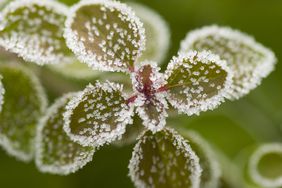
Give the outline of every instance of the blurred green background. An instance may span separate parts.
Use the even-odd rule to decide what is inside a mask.
[[[168,123],[175,126],[193,129],[197,131],[227,157],[231,161],[239,167],[245,160],[246,154],[248,150],[259,143],[272,142],[282,142],[282,65],[278,62],[275,71],[267,78],[263,80],[262,85],[245,97],[237,101],[228,101],[222,105],[216,110],[204,113],[196,117],[180,116],[169,118]],[[158,12],[169,24],[171,31],[171,46],[168,54],[166,64],[172,56],[176,54],[178,50],[180,42],[185,36],[187,32],[199,27],[206,25],[216,24],[236,28],[252,35],[261,43],[270,48],[275,52],[278,60],[282,58],[282,0],[141,0],[134,2],[139,2],[150,7]],[[107,146],[96,153],[92,162],[75,174],[67,176],[58,176],[39,173],[33,163],[24,164],[9,156],[1,148],[0,153],[0,187],[6,188],[15,187],[40,188],[91,188],[95,187],[100,188],[129,188],[134,186],[127,175],[128,170],[127,167],[131,154],[133,145],[123,147],[119,147]],[[60,0],[70,5],[76,1],[73,0]],[[57,96],[52,93],[51,100]],[[82,83],[81,88],[85,87]]]

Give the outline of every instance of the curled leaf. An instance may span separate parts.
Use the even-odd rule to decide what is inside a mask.
[[[145,38],[143,26],[139,19],[130,8],[120,2],[104,0],[86,0],[79,3],[72,7],[68,16],[66,23],[65,36],[69,48],[73,51],[80,61],[86,63],[94,69],[106,71],[120,71],[127,72],[133,69],[136,59],[140,56],[145,44]]]
[[[164,93],[157,93],[156,91],[165,83],[163,75],[158,71],[160,70],[154,62],[142,62],[140,68],[136,72],[131,75],[133,86],[137,94],[134,103],[137,108],[136,110],[140,117],[143,121],[144,126],[154,132],[161,130],[165,126],[166,122],[165,120],[167,116],[166,110],[168,107],[165,97]]]
[[[2,83],[5,89],[5,102],[3,105],[2,111],[0,114],[0,145],[10,154],[16,157],[21,160],[26,161],[30,160],[33,156],[33,149],[36,125],[37,125],[39,118],[45,110],[47,105],[46,97],[40,84],[38,80],[33,73],[20,66],[19,64],[10,64],[0,65],[0,73],[3,77]]]
[[[69,100],[78,93],[71,93],[65,95],[57,100],[53,105],[49,107],[45,115],[41,118],[39,126],[37,127],[36,144],[36,150],[35,154],[36,158],[36,164],[40,171],[50,173],[68,175],[66,174],[72,173],[83,167],[87,163],[92,160],[92,157],[94,153],[94,147],[84,147],[72,141],[66,134],[63,129],[64,122],[63,119],[63,114],[65,111],[65,107]]]
[[[182,136],[189,141],[189,144],[193,150],[199,158],[200,162],[200,165],[202,169],[201,182],[200,187],[203,188],[218,188],[219,184],[219,179],[221,175],[221,171],[220,166],[216,158],[216,156],[212,149],[206,141],[197,133],[193,131],[189,130],[190,131],[181,130]]]
[[[84,146],[100,146],[106,143],[112,142],[120,138],[124,133],[127,125],[132,123],[133,110],[132,106],[126,104],[126,100],[122,93],[122,86],[108,82],[102,84],[98,82],[94,85],[87,86],[84,91],[79,94],[70,101],[66,107],[66,111],[64,115],[65,122],[64,129],[70,138],[74,141]]]
[[[20,0],[18,1],[14,1],[8,4],[4,9],[2,13],[2,19],[0,23],[0,45],[12,52],[17,54],[26,60],[39,64],[56,63],[64,62],[69,60],[71,53],[67,47],[63,38],[63,29],[62,25],[64,24],[66,16],[65,16],[68,10],[64,5],[56,1],[42,0]]]
[[[281,187],[282,185],[282,144],[280,143],[268,143],[270,144],[265,144],[261,146],[254,152],[250,158],[249,163],[249,174],[253,181],[259,185],[263,186],[264,187]]]
[[[229,93],[229,99],[237,99],[247,94],[258,85],[259,85],[262,79],[263,78],[269,75],[269,74],[274,68],[276,60],[275,56],[272,51],[271,51],[255,41],[252,37],[238,31],[225,27],[212,26],[208,26],[188,33],[186,37],[183,41],[181,45],[181,51],[186,52],[190,50],[196,50],[200,51],[204,50],[208,50],[215,54],[218,54],[222,59],[226,60],[229,67],[233,70],[234,74],[233,80],[233,84]]]
[[[134,149],[129,166],[129,174],[136,187],[141,188],[185,188],[183,187],[199,188],[200,182],[201,169],[199,164],[199,160],[195,153],[184,139],[174,131],[170,129],[164,129],[154,134],[150,131],[145,132],[140,138]]]
[[[169,47],[170,41],[170,31],[168,26],[164,19],[155,11],[141,4],[130,2],[127,4],[132,7],[136,14],[144,24],[145,34],[147,39],[145,49],[141,57],[137,60],[140,62],[147,60],[155,61],[159,63],[163,61],[166,56]]]
[[[224,99],[228,92],[230,88],[231,83],[233,74],[227,66],[225,61],[221,60],[218,56],[205,51],[199,52],[192,51],[188,53],[181,54],[177,57],[174,57],[169,64],[165,73],[167,83],[165,87],[168,93],[168,100],[171,104],[174,107],[180,111],[189,115],[198,114],[202,111],[213,109],[219,105]]]

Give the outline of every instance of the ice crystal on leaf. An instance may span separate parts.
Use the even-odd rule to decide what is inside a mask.
[[[261,145],[252,155],[250,158],[249,163],[249,174],[253,181],[257,184],[263,187],[281,187],[282,185],[282,144],[280,143],[269,143],[267,144]]]
[[[5,89],[5,102],[3,105],[2,111],[0,114],[0,145],[10,154],[22,160],[27,161],[31,159],[33,155],[34,150],[33,145],[35,134],[35,129],[39,118],[45,110],[47,104],[44,92],[39,82],[36,78],[33,73],[20,66],[19,64],[14,64],[10,62],[9,64],[0,64],[0,73],[3,77],[2,81]]]
[[[122,134],[124,134],[127,125],[132,123],[133,108],[131,106],[126,104],[126,99],[122,93],[122,86],[108,82],[102,84],[98,82],[94,85],[88,85],[85,90],[73,98],[68,104],[66,108],[67,109],[64,115],[65,122],[64,129],[71,139],[79,143],[84,146],[100,146],[106,143],[114,141],[120,138]]]
[[[78,93],[71,93],[65,95],[57,100],[51,107],[49,107],[46,113],[40,121],[39,127],[38,125],[37,129],[37,133],[35,142],[36,144],[36,163],[39,169],[43,172],[47,172],[61,174],[68,174],[74,172],[78,169],[83,167],[85,164],[91,160],[94,152],[94,147],[84,147],[79,144],[73,142],[66,134],[63,129],[64,122],[63,119],[63,114],[65,111],[65,105]]]
[[[171,62],[168,65],[167,71],[165,72],[167,83],[165,87],[168,91],[168,99],[171,104],[177,109],[181,112],[188,114],[188,115],[197,114],[201,111],[204,111],[215,108],[224,99],[231,84],[232,74],[231,70],[227,67],[226,62],[220,59],[219,56],[212,54],[208,52],[200,52],[192,51],[186,54],[181,54],[177,57],[173,58]]]
[[[126,5],[116,1],[94,0],[84,0],[72,7],[68,16],[66,23],[65,36],[69,48],[75,53],[79,60],[87,64],[94,69],[109,71],[120,71],[127,72],[132,69],[133,66],[139,56],[144,49],[145,41],[145,37],[143,25],[133,11]]]
[[[133,154],[129,166],[129,174],[136,187],[141,188],[156,188],[160,187],[179,188],[189,187],[194,188],[199,188],[200,182],[201,170],[198,158],[189,145],[186,140],[185,140],[173,130],[167,128],[154,134],[149,131],[145,132],[139,139],[138,142],[134,148]]]
[[[181,52],[186,52],[192,50],[202,51],[203,50],[208,50],[213,53],[217,54],[223,59],[227,61],[228,66],[232,69],[234,73],[233,82],[232,88],[229,93],[229,99],[237,99],[247,94],[259,84],[264,77],[268,76],[270,72],[274,69],[276,59],[274,55],[271,51],[255,41],[253,38],[245,34],[227,27],[209,26],[188,33],[186,37],[182,42],[181,47]]]

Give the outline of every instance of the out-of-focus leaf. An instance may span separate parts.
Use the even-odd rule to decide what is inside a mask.
[[[221,170],[215,154],[212,149],[206,141],[197,133],[193,131],[189,130],[178,130],[180,131],[182,136],[189,141],[189,144],[193,150],[199,158],[200,162],[200,165],[202,169],[201,182],[200,187],[203,188],[218,188],[219,184],[219,179],[221,175]]]
[[[206,51],[200,52],[190,51],[192,52],[181,54],[177,57],[174,57],[169,64],[165,73],[166,78],[167,82],[166,89],[168,93],[168,100],[172,105],[174,107],[180,111],[189,115],[195,114],[199,114],[201,111],[205,111],[217,107],[224,99],[228,92],[230,88],[232,77],[232,73],[226,65],[225,61],[223,61],[217,56]]]
[[[10,154],[22,160],[26,161],[30,160],[33,156],[33,150],[35,131],[38,121],[40,117],[45,110],[47,105],[46,97],[40,84],[39,81],[32,72],[29,71],[17,64],[10,63],[5,65],[1,64],[0,67],[0,73],[3,77],[2,82],[5,89],[5,101],[2,108],[2,112],[0,114],[0,145]]]
[[[2,77],[0,74],[0,113],[2,110],[2,106],[4,102],[4,100],[5,88],[3,86],[2,81]]]
[[[265,144],[260,146],[252,155],[250,158],[249,163],[249,174],[253,181],[257,184],[264,187],[281,187],[282,185],[282,144],[280,143],[268,143],[270,144]]]
[[[166,57],[170,42],[170,32],[169,28],[167,24],[161,16],[155,11],[141,4],[130,2],[127,4],[132,7],[136,14],[144,24],[146,38],[147,38],[145,50],[142,55],[138,60],[141,62],[145,60],[157,61],[155,62],[160,63],[164,60],[165,56]]]
[[[131,75],[133,86],[137,94],[134,103],[137,107],[137,111],[139,115],[143,121],[143,125],[149,129],[154,132],[161,130],[165,126],[166,122],[165,120],[167,116],[166,110],[168,107],[165,97],[163,93],[155,93],[164,83],[164,79],[163,74],[159,73],[159,69],[156,64],[157,63],[151,62],[142,62],[140,68],[136,72]]]
[[[86,63],[94,69],[109,71],[121,71],[126,72],[131,71],[134,67],[135,62],[143,50],[145,45],[145,36],[143,26],[139,19],[130,8],[120,2],[104,0],[86,0],[79,3],[72,7],[66,23],[65,36],[68,46],[76,55],[80,61]]]
[[[67,109],[64,115],[65,122],[64,129],[70,138],[74,141],[84,146],[100,146],[106,143],[112,142],[120,138],[125,133],[126,125],[131,124],[132,122],[133,109],[132,105],[127,105],[126,100],[122,93],[122,86],[108,82],[102,84],[98,82],[94,85],[87,86],[85,90],[73,98],[68,104],[66,108]]]
[[[63,129],[64,122],[63,119],[63,114],[65,111],[65,106],[74,95],[78,93],[71,93],[65,95],[57,100],[47,111],[40,121],[40,124],[37,129],[36,140],[36,159],[36,163],[38,168],[43,172],[48,172],[50,173],[68,175],[66,174],[72,173],[83,167],[87,163],[92,160],[92,157],[94,153],[94,147],[84,147],[78,144],[73,142],[66,134]]]
[[[252,37],[238,31],[225,27],[212,26],[208,26],[198,30],[193,31],[188,33],[181,45],[181,51],[186,52],[190,50],[199,50],[197,51],[208,50],[213,53],[217,54],[223,59],[227,61],[228,65],[233,71],[234,73],[232,89],[229,94],[229,99],[237,99],[249,93],[253,89],[258,86],[263,78],[269,75],[269,74],[274,68],[276,60],[275,55],[271,51],[255,41]]]
[[[141,188],[183,188],[185,187],[198,188],[200,184],[200,180],[201,170],[198,158],[186,141],[174,131],[170,129],[165,129],[154,134],[150,131],[145,132],[140,138],[134,149],[132,158],[131,158],[129,166],[130,176],[136,187]]]
[[[2,13],[2,19],[0,23],[0,45],[12,52],[17,54],[27,61],[30,61],[38,64],[59,63],[69,61],[72,52],[67,47],[63,35],[63,27],[68,9],[64,5],[52,0],[21,0],[19,1],[14,1],[8,4],[4,9]]]

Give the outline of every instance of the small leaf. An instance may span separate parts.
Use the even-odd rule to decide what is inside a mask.
[[[149,129],[154,132],[161,130],[165,126],[166,122],[166,118],[168,115],[166,111],[168,107],[165,97],[164,93],[156,92],[161,86],[165,83],[163,74],[159,73],[160,68],[158,68],[156,63],[152,62],[142,62],[140,68],[136,72],[131,74],[133,86],[137,94],[136,100],[134,102],[135,106],[137,107],[136,110],[140,117],[143,121],[143,125]]]
[[[67,110],[64,115],[65,122],[64,129],[70,138],[74,141],[84,146],[100,146],[106,143],[112,142],[120,138],[124,133],[127,125],[132,123],[133,110],[132,106],[126,104],[126,100],[122,93],[122,88],[120,85],[107,82],[103,84],[97,82],[94,86],[92,85],[87,86],[85,90],[77,96],[72,99],[68,104],[66,108]]]
[[[133,155],[130,161],[129,168],[129,175],[137,188],[185,188],[183,187],[199,188],[201,171],[198,158],[184,139],[174,131],[170,129],[164,129],[154,134],[148,131],[143,134],[134,148]]]
[[[184,130],[179,130],[184,138],[188,140],[190,145],[192,149],[200,159],[200,165],[202,169],[201,182],[200,187],[203,188],[218,188],[219,184],[219,179],[221,175],[221,171],[220,166],[216,158],[216,156],[212,149],[209,145],[206,140],[205,140],[197,133],[193,131],[189,130],[190,131]]]
[[[4,100],[5,88],[3,86],[2,81],[2,77],[0,74],[0,114],[2,110],[2,106],[4,102]]]
[[[2,20],[0,24],[0,45],[12,52],[17,54],[27,61],[30,61],[38,64],[59,63],[69,61],[71,55],[71,51],[67,47],[63,38],[63,27],[68,9],[62,4],[55,1],[43,0],[21,0],[19,1],[14,1],[6,6],[2,13]]]
[[[63,119],[63,114],[65,111],[65,106],[69,101],[73,97],[78,93],[71,93],[65,95],[57,100],[51,107],[49,107],[46,113],[40,121],[40,123],[37,129],[36,142],[36,164],[40,171],[50,173],[68,175],[66,174],[72,173],[83,167],[87,163],[92,160],[94,152],[94,148],[90,147],[84,147],[78,144],[73,142],[66,134],[63,129],[64,122]]]
[[[138,60],[140,62],[147,60],[151,60],[160,63],[163,61],[167,54],[170,42],[170,32],[169,28],[167,24],[161,16],[155,11],[141,4],[140,4],[133,2],[128,2],[128,5],[132,7],[136,14],[144,24],[146,38],[149,39],[146,42],[145,50],[142,55]]]
[[[2,110],[0,114],[0,145],[11,155],[16,157],[21,160],[26,161],[30,160],[33,156],[33,148],[35,132],[36,126],[39,118],[45,110],[47,105],[46,97],[40,84],[38,80],[33,73],[20,66],[19,64],[8,63],[4,65],[2,63],[0,66],[0,74],[2,74],[3,78],[2,82],[5,89],[5,101]]]
[[[208,50],[213,53],[217,54],[223,59],[227,61],[228,65],[233,71],[234,73],[232,89],[229,93],[229,99],[237,99],[249,93],[253,89],[259,85],[262,79],[270,74],[274,68],[276,60],[275,55],[271,51],[255,41],[252,37],[238,31],[225,27],[212,26],[208,26],[198,30],[193,31],[188,33],[181,45],[181,51],[186,52],[190,50],[199,50],[197,51]]]
[[[141,54],[144,48],[145,42],[144,30],[140,21],[131,9],[124,4],[115,1],[95,0],[86,0],[79,3],[72,7],[66,23],[65,36],[68,46],[76,55],[80,61],[86,63],[94,69],[106,71],[120,71],[127,72],[133,69],[135,61]]]
[[[165,87],[168,92],[168,100],[172,105],[174,107],[180,111],[189,115],[195,114],[199,114],[199,112],[208,110],[217,107],[224,99],[230,87],[232,78],[232,73],[226,65],[225,61],[223,61],[217,56],[208,52],[198,52],[192,51],[188,53],[182,54],[181,53],[178,57],[174,57],[169,64],[165,73],[167,81],[167,85]]]
[[[280,143],[268,143],[270,144],[265,144],[260,146],[252,155],[250,158],[249,163],[249,174],[253,181],[259,185],[263,187],[281,187],[282,185],[282,144]]]

